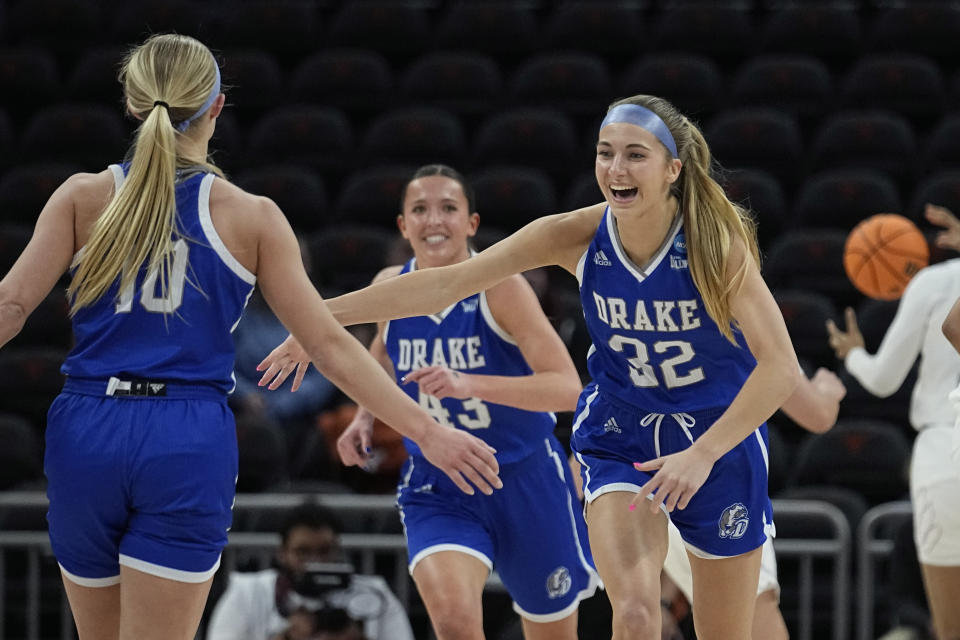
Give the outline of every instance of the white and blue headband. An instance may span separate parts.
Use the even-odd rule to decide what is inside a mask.
[[[611,123],[628,123],[638,126],[651,133],[669,150],[673,158],[679,158],[676,143],[669,129],[662,119],[653,111],[642,106],[630,103],[617,105],[608,111],[600,126],[600,130]]]

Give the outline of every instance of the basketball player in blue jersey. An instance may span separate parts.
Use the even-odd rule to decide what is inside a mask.
[[[637,95],[612,105],[600,127],[595,160],[596,176],[607,203],[540,218],[474,257],[453,265],[412,272],[327,301],[339,322],[351,324],[436,313],[519,272],[555,263],[578,277],[587,327],[593,342],[587,364],[594,381],[581,393],[571,444],[582,466],[591,551],[613,606],[614,639],[658,639],[660,635],[659,578],[667,547],[667,517],[679,528],[692,562],[695,624],[701,639],[750,639],[762,546],[773,523],[767,489],[766,419],[790,396],[802,375],[782,317],[760,274],[754,228],[747,214],[729,200],[711,174],[711,155],[699,129],[664,99]]]
[[[512,597],[527,640],[576,640],[579,600],[592,595],[596,586],[581,509],[572,494],[572,483],[562,447],[552,434],[556,421],[551,411],[575,409],[581,381],[564,345],[545,316],[528,282],[515,274],[486,291],[471,295],[432,315],[393,320],[382,324],[369,349],[401,386],[442,425],[474,433],[496,449],[504,488],[492,496],[463,496],[425,459],[416,443],[405,440],[410,457],[402,473],[397,497],[408,542],[409,566],[439,640],[483,638],[482,594],[488,573],[495,567]],[[480,218],[475,212],[473,190],[456,170],[443,165],[428,165],[418,169],[403,190],[398,227],[413,249],[414,257],[405,264],[386,268],[374,281],[381,281],[404,273],[458,263],[470,259],[469,238],[475,235]],[[366,465],[372,437],[374,415],[362,407],[337,444],[342,461],[348,465]],[[293,370],[289,358],[278,369],[270,355],[261,365],[272,388],[277,388]],[[292,338],[278,348],[280,353],[296,354],[299,374],[309,365],[309,360]]]
[[[466,492],[473,493],[470,483],[488,494],[500,486],[492,448],[465,432],[442,428],[395,385],[374,359],[337,324],[305,274],[295,236],[276,205],[232,186],[207,159],[207,146],[224,103],[217,63],[205,45],[184,35],[153,36],[126,57],[120,75],[129,112],[141,121],[128,163],[96,174],[75,174],[55,191],[39,216],[31,241],[0,285],[0,346],[16,335],[29,315],[67,270],[75,344],[64,365],[66,385],[49,410],[44,467],[48,482],[49,534],[81,640],[106,639],[193,639],[231,521],[237,469],[236,428],[225,399],[232,386],[233,350],[231,334],[257,279],[267,301],[325,375],[419,445],[425,456]]]

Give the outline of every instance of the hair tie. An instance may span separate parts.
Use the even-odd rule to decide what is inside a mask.
[[[164,101],[160,100],[156,100],[153,104],[154,104],[154,107],[159,106],[161,106],[166,109],[169,110],[169,104]]]

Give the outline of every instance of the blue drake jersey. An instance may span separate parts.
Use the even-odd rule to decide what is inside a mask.
[[[427,366],[440,365],[474,374],[522,376],[532,373],[516,343],[495,321],[483,292],[466,298],[436,315],[414,317],[388,321],[384,333],[384,340],[398,380],[410,372]],[[417,383],[400,384],[404,390],[441,424],[467,430],[496,449],[498,461],[502,464],[518,461],[543,446],[543,440],[554,430],[556,419],[553,413],[528,411],[477,399],[439,399],[421,392]],[[421,455],[418,447],[412,440],[404,439],[410,455]],[[404,273],[414,268],[414,259],[402,268]]]
[[[209,194],[215,175],[196,172],[183,178],[176,185],[176,203],[180,236],[176,241],[173,272],[167,295],[163,296],[156,272],[147,273],[145,266],[137,277],[135,288],[119,293],[119,280],[94,304],[80,310],[72,320],[75,343],[62,368],[63,373],[71,377],[103,379],[112,376],[211,384],[227,393],[233,389],[234,344],[231,335],[253,290],[255,277],[230,254],[212,224],[209,208]],[[111,164],[118,190],[124,178],[124,169]]]
[[[735,331],[739,349],[725,338],[707,312],[688,268],[685,237],[682,231],[682,216],[678,216],[663,245],[643,268],[635,265],[622,247],[613,215],[608,208],[591,244],[578,265],[577,273],[587,328],[593,342],[587,357],[588,370],[600,389],[626,403],[652,412],[667,413],[728,406],[756,364],[741,334]]]

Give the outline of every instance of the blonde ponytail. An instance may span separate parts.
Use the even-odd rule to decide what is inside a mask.
[[[83,248],[68,292],[72,314],[100,299],[120,277],[120,292],[132,285],[143,264],[158,272],[162,296],[166,297],[173,265],[173,247],[177,234],[175,187],[177,167],[198,163],[177,155],[177,122],[188,123],[218,87],[219,71],[211,53],[202,43],[190,37],[177,35],[153,36],[131,52],[125,60],[120,74],[130,111],[142,118],[129,158],[129,169],[125,180],[92,227],[88,241]],[[222,172],[208,161],[200,163],[203,168],[222,176]]]
[[[675,141],[682,166],[680,177],[671,187],[672,194],[678,198],[683,219],[691,277],[701,296],[707,312],[727,339],[735,343],[733,330],[736,324],[731,311],[731,299],[742,287],[750,258],[759,266],[760,261],[755,225],[748,212],[729,200],[722,188],[712,176],[713,162],[709,148],[699,128],[666,100],[654,96],[638,95],[615,102],[611,108],[621,104],[638,104],[656,113],[668,127]],[[727,269],[734,244],[742,244],[748,254],[732,274]]]

